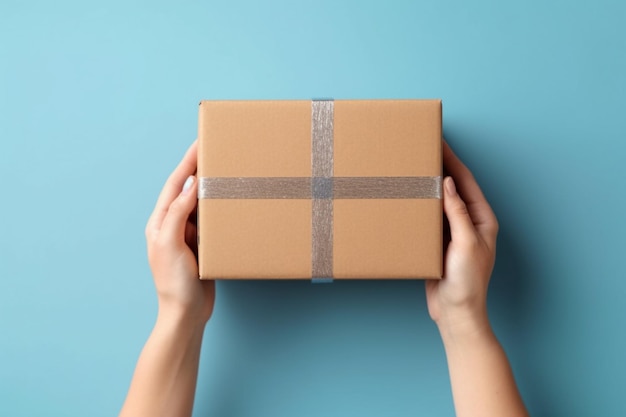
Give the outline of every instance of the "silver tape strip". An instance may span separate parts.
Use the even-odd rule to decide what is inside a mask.
[[[434,177],[335,177],[333,181],[333,194],[335,199],[440,199],[442,178],[438,176]]]
[[[311,145],[312,151],[311,155],[312,177],[319,177],[332,178],[334,173],[333,161],[334,147],[333,141],[334,137],[334,101],[330,100],[313,100],[311,110],[312,110],[311,119],[312,128],[311,137]]]
[[[315,280],[333,278],[333,199],[334,149],[334,102],[330,100],[313,100],[311,104],[311,156],[312,178],[311,190],[312,202],[312,278]]]
[[[203,177],[199,179],[198,198],[203,199],[312,199],[316,200],[335,199],[441,199],[442,177],[344,177],[324,178],[294,177]]]
[[[305,177],[203,177],[199,179],[198,196],[201,199],[311,199],[311,178]]]
[[[333,200],[327,199],[312,199],[312,255],[311,264],[312,278],[316,279],[333,278]]]

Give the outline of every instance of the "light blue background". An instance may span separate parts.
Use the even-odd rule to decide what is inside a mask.
[[[626,348],[626,195],[624,191],[626,144],[626,7],[624,1],[360,1],[87,2],[83,1],[23,2],[2,0],[0,16],[0,416],[112,416],[119,411],[138,355],[155,320],[156,300],[145,255],[143,228],[162,184],[196,134],[198,100],[214,98],[443,98],[445,135],[478,178],[501,221],[498,258],[488,303],[494,327],[509,355],[524,397],[533,416],[626,416]],[[215,313],[206,330],[194,416],[452,416],[453,410],[443,349],[436,329],[427,315],[422,282],[344,282],[315,286],[307,282],[219,282]]]

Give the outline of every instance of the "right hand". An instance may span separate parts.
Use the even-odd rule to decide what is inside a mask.
[[[429,313],[442,332],[467,331],[478,331],[490,327],[487,315],[487,291],[490,278],[495,262],[496,244],[498,225],[497,219],[470,171],[444,141],[443,156],[444,166],[451,176],[444,179],[443,190],[444,190],[443,207],[450,226],[451,240],[447,247],[445,255],[443,280],[426,280],[426,293]]]

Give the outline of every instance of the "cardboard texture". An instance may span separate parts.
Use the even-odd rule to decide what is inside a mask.
[[[312,279],[312,199],[200,198],[198,206],[198,251],[200,274],[202,279]],[[442,278],[442,203],[440,198],[335,198],[332,202],[332,279],[391,279]],[[199,112],[199,132],[198,177],[312,177],[312,101],[201,101]],[[333,105],[333,177],[442,177],[441,100],[334,100]]]

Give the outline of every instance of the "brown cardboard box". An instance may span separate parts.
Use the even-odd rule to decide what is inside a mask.
[[[200,275],[203,279],[384,279],[440,278],[442,274],[441,137],[441,100],[337,100],[333,101],[201,101],[199,112],[199,137],[198,174],[199,182],[198,228],[199,238],[198,250]]]

